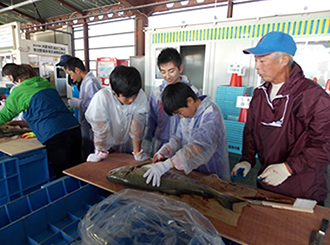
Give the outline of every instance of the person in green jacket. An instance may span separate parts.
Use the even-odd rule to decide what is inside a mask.
[[[19,65],[12,63],[8,63],[2,69],[3,74],[8,78],[11,78],[14,83],[19,85],[12,90],[11,94],[7,97],[5,105],[0,112],[0,126],[10,121],[23,110],[23,115],[25,120],[40,142],[46,146],[48,161],[52,163],[55,174],[57,178],[63,176],[62,171],[82,162],[81,157],[81,139],[80,126],[77,120],[65,105],[55,87],[44,78],[35,75],[28,65]]]

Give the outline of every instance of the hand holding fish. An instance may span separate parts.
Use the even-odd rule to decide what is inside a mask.
[[[152,162],[154,163],[164,160],[165,157],[168,152],[167,148],[163,146],[162,148],[155,153],[153,157],[153,161]]]
[[[172,164],[170,159],[165,160],[167,161],[162,162],[158,162],[155,164],[148,170],[144,173],[143,177],[146,178],[147,178],[146,183],[147,184],[149,184],[152,179],[152,186],[156,186],[158,187],[160,186],[160,182],[161,176],[167,172],[168,170],[172,168]]]

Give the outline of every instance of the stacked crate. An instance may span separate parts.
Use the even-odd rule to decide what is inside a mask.
[[[43,148],[38,149],[11,156],[7,156],[7,155],[1,152],[0,155],[0,205],[6,204],[8,202],[14,200],[27,194],[39,188],[43,184],[49,182],[49,170],[47,158],[46,150],[47,149]]]
[[[78,224],[87,212],[90,207],[104,199],[110,193],[93,186],[85,183],[73,178],[67,176],[51,182],[43,186],[40,189],[0,207],[0,232],[1,244],[11,245],[12,244],[28,245],[35,244],[68,244],[73,242],[79,240],[78,228]]]
[[[220,107],[224,120],[226,128],[227,141],[228,147],[228,151],[234,153],[241,154],[242,150],[242,136],[244,127],[244,123],[238,121],[239,116],[241,108],[236,108],[237,96],[244,96],[245,92],[250,96],[252,96],[253,90],[253,86],[234,87],[225,85],[217,86],[216,97],[216,104]]]

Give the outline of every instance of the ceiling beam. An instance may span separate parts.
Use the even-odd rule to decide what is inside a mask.
[[[107,6],[102,6],[102,8],[92,9],[91,10],[78,13],[79,12],[74,12],[70,14],[49,18],[45,20],[46,22],[41,24],[35,23],[27,23],[21,24],[21,29],[28,29],[33,32],[33,28],[30,30],[31,27],[35,26],[40,27],[44,27],[47,29],[52,29],[57,28],[63,24],[74,25],[78,24],[82,24],[85,22],[94,22],[98,21],[98,16],[102,15],[103,16],[102,20],[109,19],[113,19],[125,17],[129,17],[137,13],[148,16],[155,12],[162,12],[175,9],[181,9],[189,7],[212,5],[217,6],[220,4],[228,4],[228,0],[205,0],[201,3],[199,3],[195,0],[190,0],[188,4],[183,6],[180,2],[181,0],[166,0],[156,2],[152,0],[144,0],[146,1],[138,0],[135,1],[131,0],[122,0],[120,4],[116,4]],[[65,1],[61,0],[55,0],[61,3],[65,4]],[[167,6],[168,3],[172,3],[173,6],[169,8]],[[145,9],[153,9],[147,13],[146,13]],[[94,20],[90,20],[89,17],[94,17]],[[134,5],[132,5],[134,1]]]
[[[18,10],[14,9],[10,10],[9,11],[19,15],[30,19],[34,21],[41,22],[39,23],[44,23],[45,21],[44,19],[40,18],[35,18],[35,17],[24,13]],[[9,8],[11,7],[0,2],[0,6],[4,7],[5,8]]]
[[[56,0],[57,2],[66,7],[74,11],[75,12],[82,14],[84,14],[82,13],[84,12],[70,4],[65,1],[61,0]]]

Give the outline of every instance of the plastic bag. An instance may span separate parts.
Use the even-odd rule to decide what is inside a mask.
[[[184,245],[189,244],[193,245],[202,244],[224,244],[221,237],[210,221],[195,209],[184,203],[168,197],[149,192],[130,189],[126,189],[113,194],[108,197],[99,203],[91,207],[78,226],[78,231],[81,239],[80,244],[84,245],[109,244],[113,245],[134,244],[167,244],[171,245],[180,244]]]

